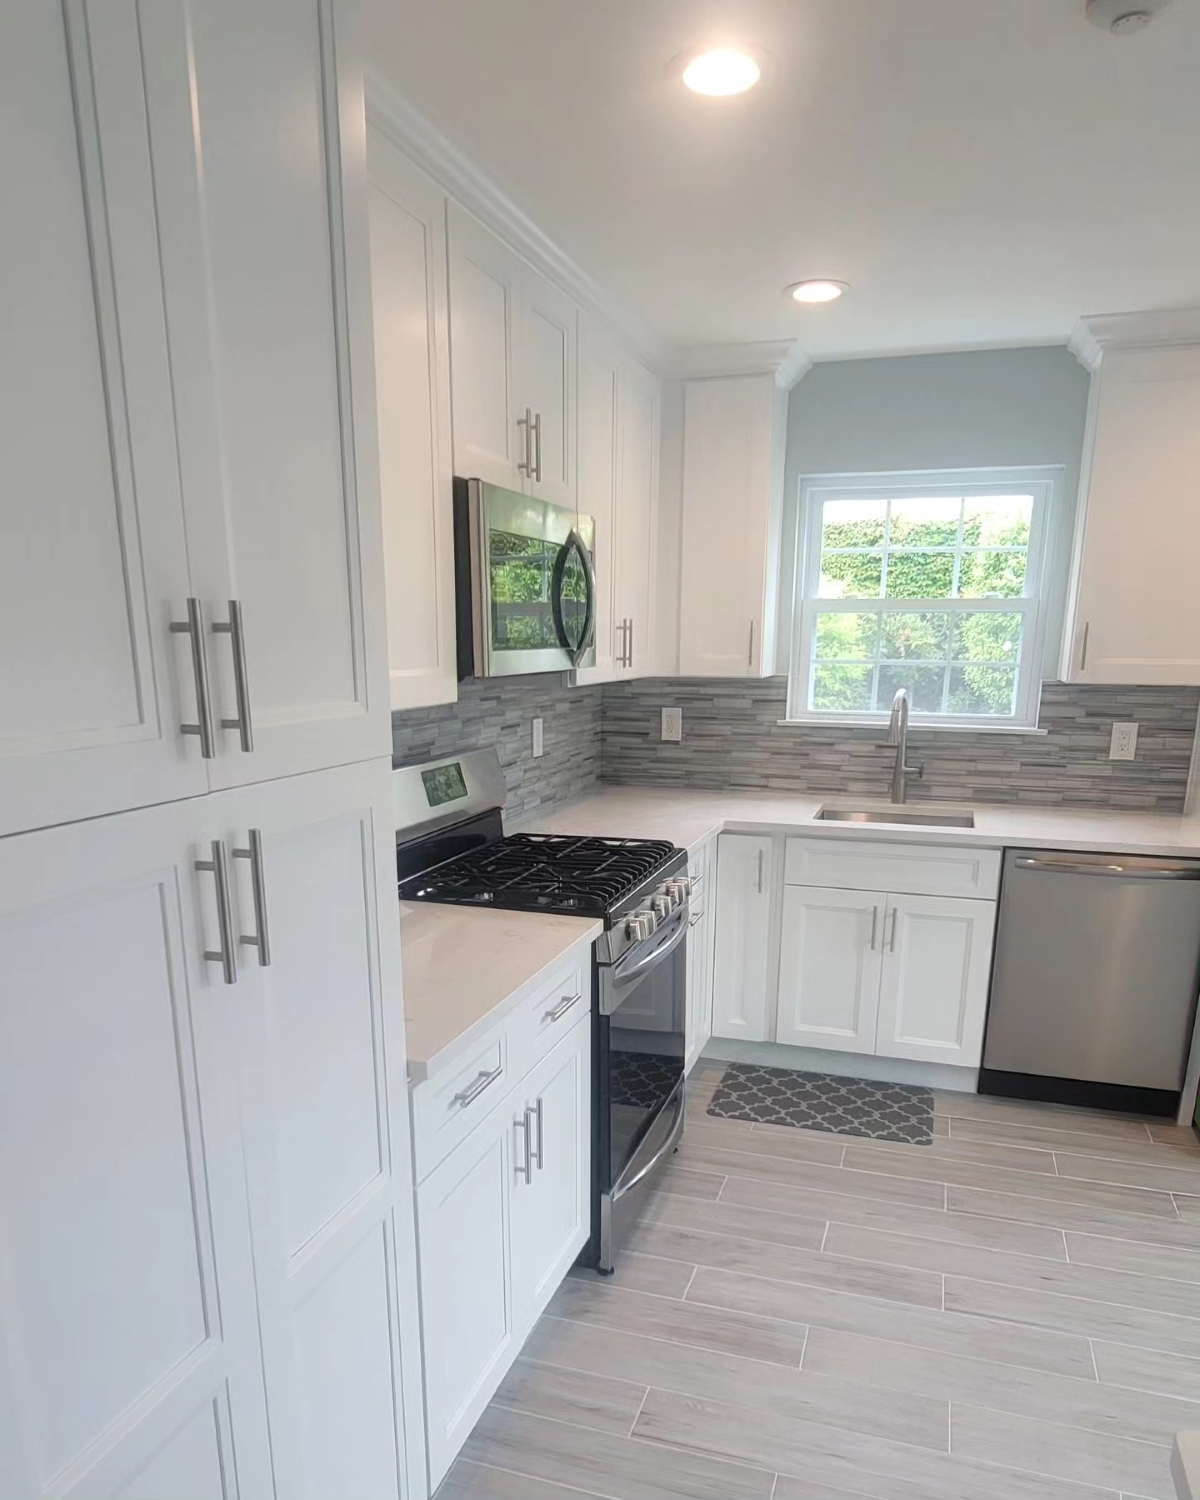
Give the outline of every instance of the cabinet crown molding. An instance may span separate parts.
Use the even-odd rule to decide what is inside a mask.
[[[812,367],[812,358],[797,342],[789,340],[777,340],[745,343],[701,346],[676,350],[670,358],[665,374],[670,378],[684,380],[759,374],[773,374],[777,387],[789,392]]]
[[[669,365],[672,351],[655,329],[612,297],[580,264],[569,255],[499,186],[473,160],[376,72],[367,72],[366,105],[368,120],[444,189],[537,270],[561,288],[583,308],[622,335],[653,370],[662,371]]]
[[[1149,348],[1200,343],[1200,307],[1181,308],[1091,316],[1079,319],[1072,331],[1067,346],[1087,371],[1093,371],[1100,365],[1106,348]]]

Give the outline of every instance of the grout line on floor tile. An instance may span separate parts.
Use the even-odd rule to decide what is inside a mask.
[[[824,1253],[826,1241],[827,1240],[830,1227],[830,1221],[827,1220],[824,1228],[821,1242],[818,1253]]]
[[[540,1483],[538,1476],[526,1474],[495,1462],[488,1462],[464,1457],[461,1452],[456,1457],[455,1462],[461,1460],[478,1468],[494,1469],[498,1472],[507,1474],[523,1480],[533,1480]],[[577,1491],[582,1495],[588,1496],[590,1500],[619,1500],[619,1497],[607,1495],[599,1491],[585,1490],[577,1485],[566,1486]]]
[[[699,1269],[699,1263],[693,1265],[687,1282],[678,1300],[683,1301],[687,1300],[687,1295],[696,1276]]]
[[[941,1284],[941,1310],[946,1312],[946,1274],[942,1273],[940,1278]]]
[[[722,1201],[722,1194],[729,1179],[729,1174],[723,1174],[721,1181],[721,1185],[714,1201],[718,1202]]]
[[[807,1351],[807,1345],[811,1329],[811,1325],[807,1325],[805,1329],[800,1358],[797,1368],[802,1371],[804,1359]]]
[[[1092,1362],[1095,1380],[1099,1385],[1100,1379],[1095,1353],[1093,1339],[1089,1336],[1087,1341],[1088,1345],[1089,1353]]]
[[[948,1400],[947,1403],[947,1454],[952,1454],[952,1439],[953,1423],[952,1418],[953,1402]]]
[[[1064,1175],[1060,1172],[1057,1156],[1059,1154],[1055,1151],[1051,1151],[1051,1158],[1054,1168],[1054,1176],[1060,1176]]]
[[[775,1500],[780,1474],[777,1472],[774,1477],[772,1484],[770,1500]]]
[[[1067,1264],[1073,1264],[1069,1252],[1069,1244],[1067,1238],[1067,1234],[1065,1230],[1060,1229],[1059,1232],[1062,1238],[1063,1244],[1064,1257]]]
[[[631,1423],[627,1437],[632,1438],[638,1421],[641,1415],[647,1400],[650,1393],[650,1386],[647,1385],[632,1423]]]

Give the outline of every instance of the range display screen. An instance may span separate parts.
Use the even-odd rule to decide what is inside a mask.
[[[468,794],[460,764],[458,762],[422,771],[421,775],[429,806],[436,807],[466,797]]]

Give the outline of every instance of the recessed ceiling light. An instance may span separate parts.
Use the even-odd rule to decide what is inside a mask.
[[[848,288],[848,283],[827,279],[807,279],[786,287],[784,292],[798,303],[813,304],[830,302],[839,298]]]
[[[725,97],[746,92],[758,82],[762,73],[761,65],[747,52],[731,48],[715,48],[691,57],[683,69],[682,78],[685,85],[694,92],[711,97]]]

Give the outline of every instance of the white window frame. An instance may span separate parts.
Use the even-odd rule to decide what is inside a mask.
[[[809,710],[814,623],[818,612],[910,612],[916,609],[949,613],[1000,612],[1024,615],[1014,711],[1012,715],[961,715],[912,713],[910,723],[930,728],[1014,731],[1035,729],[1039,705],[1047,590],[1051,577],[1049,552],[1063,473],[1062,467],[1018,467],[852,474],[813,475],[801,480],[797,522],[797,561],[787,702],[788,722],[877,726],[888,721],[888,711]],[[1024,590],[1020,597],[929,600],[868,598],[818,599],[823,504],[829,500],[875,500],[930,497],[977,498],[1001,493],[1029,493],[1033,498]]]

